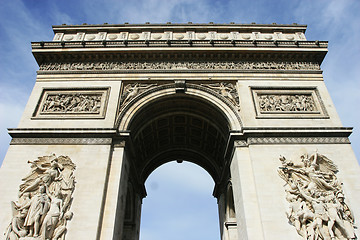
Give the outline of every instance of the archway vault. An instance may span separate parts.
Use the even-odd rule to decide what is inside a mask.
[[[176,91],[176,84],[168,84],[168,85],[157,87],[143,93],[133,99],[126,107],[121,114],[121,120],[118,124],[118,129],[121,131],[125,130],[130,132],[131,143],[128,152],[141,185],[144,183],[151,172],[164,163],[175,160],[179,162],[188,161],[195,163],[205,169],[213,178],[215,185],[221,181],[225,164],[225,153],[230,131],[241,129],[241,123],[235,108],[222,96],[213,91],[198,85],[188,84],[180,91]]]

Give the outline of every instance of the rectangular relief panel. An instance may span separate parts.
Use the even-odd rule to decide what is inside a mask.
[[[59,118],[64,119],[75,119],[79,118],[83,119],[90,118],[105,118],[107,104],[110,87],[105,88],[93,88],[83,89],[85,88],[77,89],[73,88],[69,89],[43,89],[41,96],[33,115],[33,119],[55,119]]]
[[[287,88],[281,87],[277,88],[261,87],[251,87],[251,90],[254,102],[256,114],[256,118],[329,118],[323,103],[316,88]]]

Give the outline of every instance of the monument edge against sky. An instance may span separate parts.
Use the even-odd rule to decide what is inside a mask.
[[[175,160],[192,162],[204,168],[215,181],[214,195],[218,200],[221,239],[297,239],[302,237],[350,239],[360,234],[354,227],[359,220],[360,208],[359,166],[348,139],[352,129],[343,127],[325,85],[320,66],[327,52],[327,41],[308,41],[305,35],[306,25],[252,24],[171,24],[145,24],[66,25],[53,26],[54,40],[32,43],[33,54],[39,65],[36,82],[18,128],[9,129],[12,140],[0,171],[0,229],[8,238],[25,236],[67,239],[138,239],[140,229],[141,201],[146,195],[145,182],[150,173],[162,164]]]

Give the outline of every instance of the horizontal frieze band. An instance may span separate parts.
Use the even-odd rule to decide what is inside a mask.
[[[277,48],[327,48],[329,42],[323,41],[309,41],[287,40],[255,40],[257,39],[249,40],[216,40],[212,39],[206,40],[151,40],[103,40],[88,41],[82,40],[74,41],[63,39],[66,41],[42,42],[32,42],[32,49],[34,50],[38,49],[75,48],[115,48],[127,48],[131,47],[138,48],[154,47],[161,48],[168,47],[172,48],[179,47],[220,47],[224,48],[233,47],[253,47],[260,48],[264,47]]]
[[[78,61],[80,62],[48,62],[40,64],[39,72],[58,71],[114,71],[137,71],[141,70],[150,71],[156,71],[169,70],[173,71],[190,70],[266,70],[292,70],[317,71],[321,70],[319,63],[315,62],[297,61],[298,62],[284,61],[209,61],[163,61],[159,62],[153,61],[112,61],[98,62],[92,61],[84,62]]]
[[[112,143],[112,138],[13,138],[10,143],[10,145],[107,145]]]
[[[346,137],[250,137],[246,140],[235,140],[235,147],[247,147],[248,145],[257,144],[349,144],[350,140]],[[12,138],[10,145],[105,145],[112,144],[112,138]]]
[[[80,135],[84,138],[84,135],[96,135],[100,137],[107,136],[112,136],[116,134],[116,129],[112,128],[8,128],[8,132],[11,137],[24,137],[30,135],[52,135],[56,134],[61,135],[68,135],[66,136],[73,135]]]
[[[247,144],[251,145],[252,144],[349,144],[350,140],[346,137],[251,137],[247,139]]]

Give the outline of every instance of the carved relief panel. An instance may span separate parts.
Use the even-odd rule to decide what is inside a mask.
[[[143,70],[147,71],[178,70],[217,70],[221,71],[228,70],[297,70],[316,71],[321,69],[318,63],[310,62],[270,61],[202,61],[167,61],[165,60],[160,62],[156,61],[130,61],[126,62],[122,61],[112,61],[70,62],[54,62],[42,63],[39,69],[41,72],[56,71],[122,71],[120,70],[129,71]]]
[[[122,89],[119,107],[120,105],[120,111],[133,99],[143,92],[157,85],[158,84],[140,83],[134,82],[136,83],[129,83],[124,85]]]
[[[106,109],[109,92],[109,88],[104,88],[102,89],[44,89],[36,109],[33,115],[34,118],[100,118],[104,118],[105,116]]]
[[[72,196],[76,183],[74,173],[76,166],[68,156],[58,156],[54,155],[40,157],[33,161],[28,161],[31,165],[31,170],[29,174],[21,180],[23,181],[19,188],[18,201],[11,201],[11,205],[13,216],[11,221],[5,232],[5,239],[60,239],[64,239],[67,231],[67,224],[71,219],[73,214],[70,210],[73,199]]]
[[[288,89],[280,88],[278,89],[274,88],[270,89],[260,88],[252,88],[251,90],[252,92],[255,108],[257,118],[326,118],[328,117],[318,92],[315,88],[301,89]]]
[[[213,90],[214,91],[226,99],[232,104],[238,108],[239,108],[240,103],[239,102],[239,97],[238,92],[236,88],[236,83],[219,82],[221,83],[205,84],[201,84],[201,85]]]
[[[286,194],[286,198],[289,203],[289,207],[286,213],[289,223],[293,225],[298,233],[305,239],[356,239],[354,231],[354,217],[350,209],[345,200],[342,184],[337,178],[336,174],[338,169],[334,162],[325,156],[316,152],[310,156],[307,154],[302,155],[299,160],[289,160],[282,156],[280,158],[282,165],[278,171],[279,175],[286,183],[285,188]]]

